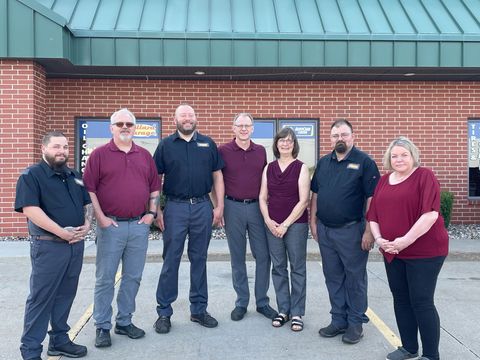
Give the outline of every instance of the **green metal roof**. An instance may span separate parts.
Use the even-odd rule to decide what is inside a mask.
[[[0,57],[15,58],[35,58],[44,62],[48,72],[62,71],[82,73],[82,65],[108,73],[110,68],[129,67],[141,67],[155,75],[159,66],[175,74],[174,68],[216,68],[238,73],[237,68],[267,69],[280,68],[291,70],[331,69],[412,68],[432,69],[437,68],[474,70],[477,74],[480,66],[480,0],[0,0]],[[48,59],[64,59],[62,63],[52,66]]]

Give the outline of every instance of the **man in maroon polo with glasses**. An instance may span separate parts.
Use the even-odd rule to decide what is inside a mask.
[[[145,263],[150,225],[156,216],[160,184],[153,158],[147,150],[135,144],[132,139],[135,131],[136,118],[128,109],[122,109],[112,114],[110,128],[113,138],[109,143],[94,150],[89,157],[84,174],[84,183],[91,196],[97,222],[97,238],[96,281],[94,295],[94,309],[93,313],[96,329],[95,347],[107,347],[112,345],[110,335],[115,276],[121,259],[122,261],[122,279],[117,297],[117,305],[118,311],[116,317],[115,333],[134,339],[143,337],[146,332],[132,324],[132,315],[135,310],[135,300],[139,287]]]
[[[235,307],[231,313],[231,320],[240,321],[246,314],[250,296],[246,265],[246,251],[247,231],[252,254],[255,259],[255,288],[256,310],[267,318],[272,319],[277,315],[277,311],[270,307],[267,293],[270,282],[270,272],[271,264],[264,222],[259,207],[258,199],[263,169],[267,162],[265,148],[251,141],[251,136],[253,132],[253,117],[247,113],[241,113],[235,116],[233,123],[233,130],[235,137],[232,141],[219,147],[219,151],[226,166],[222,169],[225,187],[225,195],[224,216],[227,239],[231,258],[232,276],[233,286],[237,296]]]

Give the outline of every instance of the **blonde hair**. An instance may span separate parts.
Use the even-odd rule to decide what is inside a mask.
[[[383,165],[386,170],[393,170],[391,163],[391,154],[393,147],[398,146],[402,147],[409,151],[414,161],[413,167],[418,167],[420,164],[420,152],[416,146],[411,140],[404,136],[400,136],[392,141],[389,145],[384,155],[383,160]]]

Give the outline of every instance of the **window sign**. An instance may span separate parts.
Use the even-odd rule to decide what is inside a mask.
[[[480,119],[473,119],[468,121],[468,155],[469,177],[469,198],[473,198],[480,199]]]
[[[92,119],[80,118],[76,120],[75,155],[75,168],[83,174],[86,163],[91,152],[96,148],[109,142],[112,137],[110,130],[110,120],[97,118]],[[136,144],[145,148],[153,155],[159,142],[161,134],[160,127],[160,119],[136,119],[136,128],[133,140]]]

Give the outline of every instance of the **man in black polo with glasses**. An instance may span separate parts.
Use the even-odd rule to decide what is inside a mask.
[[[160,177],[164,176],[163,192],[167,199],[164,211],[158,210],[157,224],[163,232],[163,264],[156,292],[158,318],[154,325],[156,332],[164,334],[169,332],[171,327],[170,317],[173,313],[172,304],[178,297],[178,272],[186,238],[188,234],[188,255],[190,262],[190,289],[189,293],[191,320],[209,328],[217,327],[218,323],[207,311],[208,300],[207,277],[207,252],[211,236],[212,224],[221,225],[224,205],[224,186],[222,174],[223,161],[219,155],[216,145],[212,139],[196,131],[197,120],[195,112],[190,105],[181,105],[176,109],[174,120],[177,131],[161,141],[154,155],[155,161]],[[217,206],[213,208],[208,195],[212,190],[218,200]]]
[[[253,132],[253,117],[247,113],[240,113],[234,117],[233,130],[235,137],[232,141],[219,147],[219,151],[225,163],[225,167],[222,170],[225,186],[225,208],[224,213],[225,227],[231,260],[233,286],[237,296],[235,307],[231,313],[231,320],[240,321],[246,314],[250,296],[246,264],[246,253],[247,231],[251,250],[255,261],[255,282],[254,289],[257,312],[272,320],[278,314],[269,304],[269,298],[267,294],[270,282],[270,275],[271,263],[263,218],[259,208],[258,200],[263,170],[267,162],[265,148],[251,141],[251,136]]]
[[[156,216],[156,210],[158,203],[160,185],[152,155],[145,149],[137,145],[133,141],[136,123],[136,117],[127,109],[121,109],[110,116],[112,140],[107,144],[97,148],[92,152],[87,162],[84,174],[85,185],[90,194],[97,221],[96,283],[95,283],[93,316],[95,321],[96,331],[95,346],[100,348],[112,346],[110,334],[115,277],[120,261],[122,261],[122,278],[117,296],[117,309],[115,334],[125,335],[132,339],[144,337],[145,332],[132,323],[132,316],[135,310],[135,300],[140,284],[145,263],[150,225]]]
[[[331,143],[333,151],[319,160],[312,179],[311,186],[312,195],[310,213],[310,228],[314,239],[318,242],[322,259],[322,266],[331,306],[331,324],[318,330],[320,335],[328,338],[343,334],[342,341],[347,344],[354,344],[359,342],[364,334],[362,324],[369,320],[365,313],[367,309],[367,275],[366,268],[369,251],[375,243],[365,216],[379,178],[379,171],[374,161],[367,154],[354,147],[355,136],[350,122],[340,118],[331,125]]]

